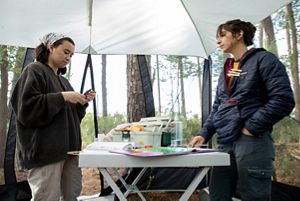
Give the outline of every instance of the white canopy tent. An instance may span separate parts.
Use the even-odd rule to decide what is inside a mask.
[[[200,56],[206,58],[216,47],[216,29],[218,25],[228,20],[237,18],[256,23],[291,1],[289,0],[214,0],[97,0],[12,0],[0,0],[0,44],[30,47],[34,47],[39,43],[38,39],[49,32],[61,32],[73,38],[76,43],[76,51],[81,53],[100,54],[147,54]]]
[[[199,56],[206,58],[217,47],[215,38],[217,26],[225,21],[238,18],[255,24],[292,0],[175,0],[0,0],[0,44],[35,48],[39,43],[38,39],[50,32],[61,32],[73,38],[76,44],[76,52],[89,54],[87,58],[91,58],[91,54],[147,54]],[[9,130],[6,153],[5,160],[5,186],[0,188],[0,195],[6,196],[8,201],[15,200],[16,194],[20,192],[15,176],[14,165],[15,124],[11,123]],[[203,84],[209,85],[209,68],[204,68],[207,82]],[[203,85],[203,94],[210,94],[210,87]],[[87,59],[87,66],[91,64],[91,59]]]

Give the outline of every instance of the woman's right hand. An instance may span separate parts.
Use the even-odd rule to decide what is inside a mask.
[[[65,101],[67,102],[74,103],[72,104],[80,103],[82,105],[86,104],[89,101],[84,97],[86,96],[82,94],[77,92],[71,91],[67,91],[65,92],[61,92],[63,96]]]
[[[205,140],[205,138],[201,136],[196,136],[196,138],[195,136],[189,144],[189,146],[193,147],[197,145],[201,145],[204,144]]]

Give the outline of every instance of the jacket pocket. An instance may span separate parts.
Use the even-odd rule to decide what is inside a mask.
[[[218,137],[217,137],[219,142],[227,142],[235,140],[240,134],[241,129],[243,125],[243,121],[242,121],[239,109],[237,104],[222,104],[219,108],[217,112],[215,114],[213,119],[216,130]]]
[[[33,129],[27,129],[19,125],[18,126],[18,130],[22,129],[25,131],[21,132],[18,132],[17,137],[16,143],[18,156],[18,159],[17,159],[20,163],[21,164],[25,164],[29,161],[34,160],[38,152],[38,149],[40,141],[39,136],[37,131]]]

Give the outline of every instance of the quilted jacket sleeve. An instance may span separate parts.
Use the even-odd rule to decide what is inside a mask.
[[[217,87],[215,99],[213,104],[212,111],[205,122],[202,129],[200,131],[200,135],[205,138],[205,143],[211,139],[214,134],[215,134],[216,130],[213,123],[213,118],[214,114],[217,110],[220,104],[220,102],[218,96],[218,89]]]
[[[262,82],[265,88],[266,94],[267,99],[264,105],[257,110],[252,116],[245,121],[245,127],[254,135],[258,135],[269,130],[271,130],[273,125],[286,116],[290,114],[294,107],[295,103],[292,89],[291,88],[289,78],[287,74],[286,70],[284,66],[278,59],[274,54],[268,53],[263,56],[260,60],[259,65],[259,70]]]

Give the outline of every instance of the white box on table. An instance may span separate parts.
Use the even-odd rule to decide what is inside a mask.
[[[161,146],[161,132],[155,132],[137,131],[130,131],[130,141],[135,143],[137,145],[148,145],[157,146]],[[112,134],[114,143],[115,142],[122,142],[122,132],[120,131],[114,131]]]
[[[135,122],[122,124],[118,126],[111,132],[113,139],[114,142],[122,142],[122,131],[120,131],[120,129],[125,128],[127,128],[131,126],[142,126],[143,130],[139,131],[133,130],[130,131],[130,141],[134,142],[137,145],[144,145],[161,146],[162,142],[162,129],[169,123],[170,119],[169,117],[149,117],[147,118],[142,118],[139,122]]]

